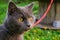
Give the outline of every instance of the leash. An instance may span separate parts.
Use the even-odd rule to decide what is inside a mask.
[[[50,5],[49,3],[48,7],[41,18],[35,23],[31,26],[33,27],[41,22],[46,16],[50,10],[51,6],[52,8],[53,0],[50,0]]]

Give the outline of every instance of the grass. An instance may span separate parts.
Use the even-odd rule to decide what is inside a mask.
[[[40,28],[36,28],[36,27],[28,31],[24,34],[24,40],[60,40],[60,31],[58,30],[41,30]],[[6,4],[0,4],[0,24],[2,24],[3,23],[6,16],[6,13],[8,5]],[[35,16],[38,12],[38,4],[37,7],[35,2],[34,9],[33,9]],[[19,5],[23,6],[27,4],[28,3],[24,4],[26,3],[22,3],[17,5],[21,6]]]

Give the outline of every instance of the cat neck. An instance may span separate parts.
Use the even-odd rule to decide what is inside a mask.
[[[23,40],[23,34],[19,35],[12,35],[14,36],[8,35],[7,37],[9,38],[6,40]]]
[[[5,35],[7,35],[6,39],[8,40],[23,40],[23,35],[25,34],[21,33],[23,34],[14,33],[16,32],[11,32],[11,30],[8,30],[7,27],[12,27],[9,25],[8,24],[6,21],[4,24],[4,26],[6,29],[7,34]],[[7,38],[8,38],[9,39],[7,39]]]
[[[4,39],[5,40],[23,40],[23,35],[25,34],[12,34],[14,35],[9,34],[8,30],[6,29],[4,25],[1,26],[4,28],[4,32],[7,32],[3,34],[5,34]]]
[[[12,39],[17,40],[23,40],[23,35],[22,34],[20,35],[11,36],[9,39],[14,40]]]

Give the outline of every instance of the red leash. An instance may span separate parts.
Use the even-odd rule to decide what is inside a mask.
[[[33,27],[38,24],[45,18],[47,14],[50,10],[51,7],[53,3],[53,0],[51,0],[51,1],[48,7],[41,18],[34,24],[31,26]]]

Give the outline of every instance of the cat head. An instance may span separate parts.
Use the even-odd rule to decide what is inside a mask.
[[[16,30],[16,29],[19,30],[21,32],[30,29],[32,25],[35,22],[35,16],[33,15],[32,8],[33,8],[33,3],[30,4],[26,6],[23,7],[19,7],[17,6],[12,2],[10,2],[8,7],[8,23],[10,25],[10,27],[8,27],[10,30]],[[11,29],[10,28],[11,28]]]

